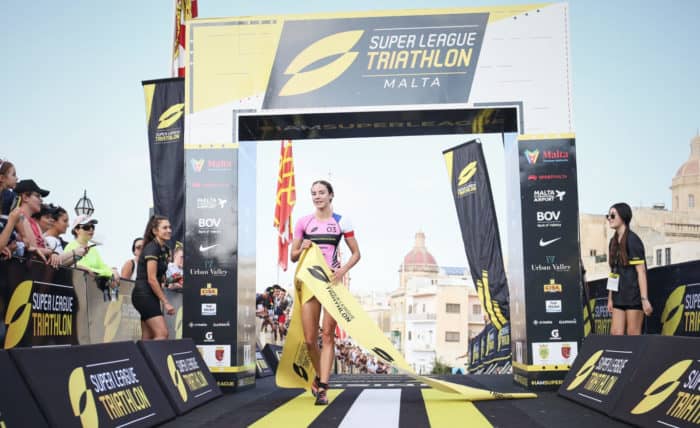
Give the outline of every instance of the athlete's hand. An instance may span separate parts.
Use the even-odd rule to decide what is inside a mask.
[[[337,269],[333,272],[332,277],[331,279],[333,283],[336,282],[341,282],[347,271],[348,270],[343,267]]]
[[[607,306],[608,311],[612,316],[613,308],[613,304],[612,299],[608,299]]]
[[[304,250],[310,248],[312,245],[312,241],[307,239],[304,239],[301,244],[301,250]]]
[[[643,299],[642,302],[643,311],[646,316],[651,316],[653,309],[650,303],[647,299]]]
[[[164,308],[167,314],[170,315],[174,315],[175,313],[176,312],[174,307],[169,303],[165,303],[164,306]]]

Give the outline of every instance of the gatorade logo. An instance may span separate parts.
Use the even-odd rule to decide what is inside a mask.
[[[304,379],[305,382],[308,382],[309,377],[304,367],[300,366],[295,363],[293,363],[293,369],[296,374],[300,377]]]
[[[159,123],[156,129],[163,129],[167,128],[171,126],[183,115],[184,111],[184,103],[179,103],[173,105],[163,112],[159,118]]]
[[[33,286],[33,282],[29,280],[20,283],[14,291],[6,310],[5,323],[7,326],[7,330],[5,338],[4,348],[9,349],[15,347],[23,338],[31,316],[31,306],[30,299]]]
[[[664,309],[661,315],[662,329],[662,335],[666,335],[670,336],[674,335],[682,319],[684,310],[683,300],[686,290],[686,286],[683,285],[676,288],[669,296],[666,301]]]
[[[291,61],[284,74],[292,76],[279,92],[279,96],[288,96],[304,94],[320,88],[332,82],[345,72],[352,64],[358,56],[358,52],[350,51],[360,39],[364,33],[363,29],[338,33],[328,36],[315,42],[306,48]],[[318,62],[334,57],[338,55],[336,59],[325,65],[310,69],[308,68]]]
[[[657,407],[667,399],[677,388],[680,383],[679,379],[692,363],[694,361],[689,359],[681,361],[670,367],[655,380],[647,389],[644,393],[644,398],[631,410],[630,414],[642,414],[650,411]]]
[[[113,300],[108,305],[103,323],[104,329],[103,343],[108,343],[113,341],[119,328],[122,318],[122,297],[120,296],[117,300]]]
[[[598,360],[604,352],[603,350],[599,350],[592,355],[582,366],[576,374],[574,379],[571,383],[566,389],[570,391],[574,389],[584,382],[594,369],[596,364]]]
[[[83,428],[92,427],[98,427],[99,422],[93,392],[87,388],[85,374],[82,367],[78,367],[72,371],[68,381],[69,395],[70,400],[74,416],[80,417],[81,424]]]
[[[376,347],[371,349],[373,350],[372,351],[383,359],[388,363],[392,363],[394,360],[387,352],[380,348]]]
[[[458,180],[458,186],[462,186],[466,184],[474,176],[477,171],[477,161],[472,161],[463,168],[459,175]]]
[[[168,355],[166,360],[169,374],[174,385],[178,391],[183,402],[187,402],[188,398],[187,390],[182,377],[179,371],[176,366],[174,359],[172,355]]]
[[[317,279],[326,283],[331,283],[330,279],[325,272],[322,267],[318,265],[315,265],[307,269],[312,276]]]

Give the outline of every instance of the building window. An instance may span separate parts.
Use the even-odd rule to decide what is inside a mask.
[[[446,305],[446,313],[460,313],[460,304],[448,303]]]
[[[412,305],[408,305],[408,314],[411,314],[412,312]]]
[[[473,305],[472,306],[472,315],[477,316],[481,316],[481,305],[479,304],[475,304]]]
[[[671,249],[672,248],[669,247],[665,248],[665,263],[666,265],[670,265],[671,263]]]
[[[411,341],[412,339],[412,333],[410,330],[408,333],[408,340]]]
[[[689,194],[688,197],[688,208],[691,209],[695,207],[695,201],[694,196],[693,194]]]
[[[662,251],[661,249],[657,249],[656,252],[656,266],[661,266],[662,264]]]
[[[425,313],[426,311],[426,305],[424,304],[422,304],[422,312]]]
[[[460,333],[458,332],[454,332],[446,331],[445,336],[445,341],[448,342],[459,342],[460,340]]]
[[[590,255],[591,257],[595,257],[597,254],[597,250],[593,249],[590,250]]]

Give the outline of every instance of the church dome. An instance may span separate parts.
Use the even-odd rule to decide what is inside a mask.
[[[681,166],[678,170],[674,178],[686,177],[693,176],[700,176],[700,134],[694,137],[691,141],[691,153],[689,159],[684,163]]]
[[[404,257],[403,264],[401,268],[405,271],[419,272],[436,273],[440,270],[435,259],[425,246],[425,234],[421,232],[416,233],[414,248]]]

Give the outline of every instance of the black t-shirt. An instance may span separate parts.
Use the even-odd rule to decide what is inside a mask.
[[[645,250],[642,242],[638,235],[630,230],[627,237],[627,245],[628,263],[623,265],[618,254],[611,252],[610,256],[613,261],[613,272],[620,274],[618,292],[612,292],[613,305],[641,305],[641,298],[638,281],[636,266],[645,264]]]
[[[158,241],[154,239],[144,247],[139,257],[139,261],[137,264],[136,287],[138,289],[145,286],[147,290],[150,290],[150,286],[148,283],[147,262],[154,260],[157,262],[157,270],[156,277],[161,284],[165,281],[165,276],[170,258],[170,248],[166,245],[161,247],[158,243]]]

